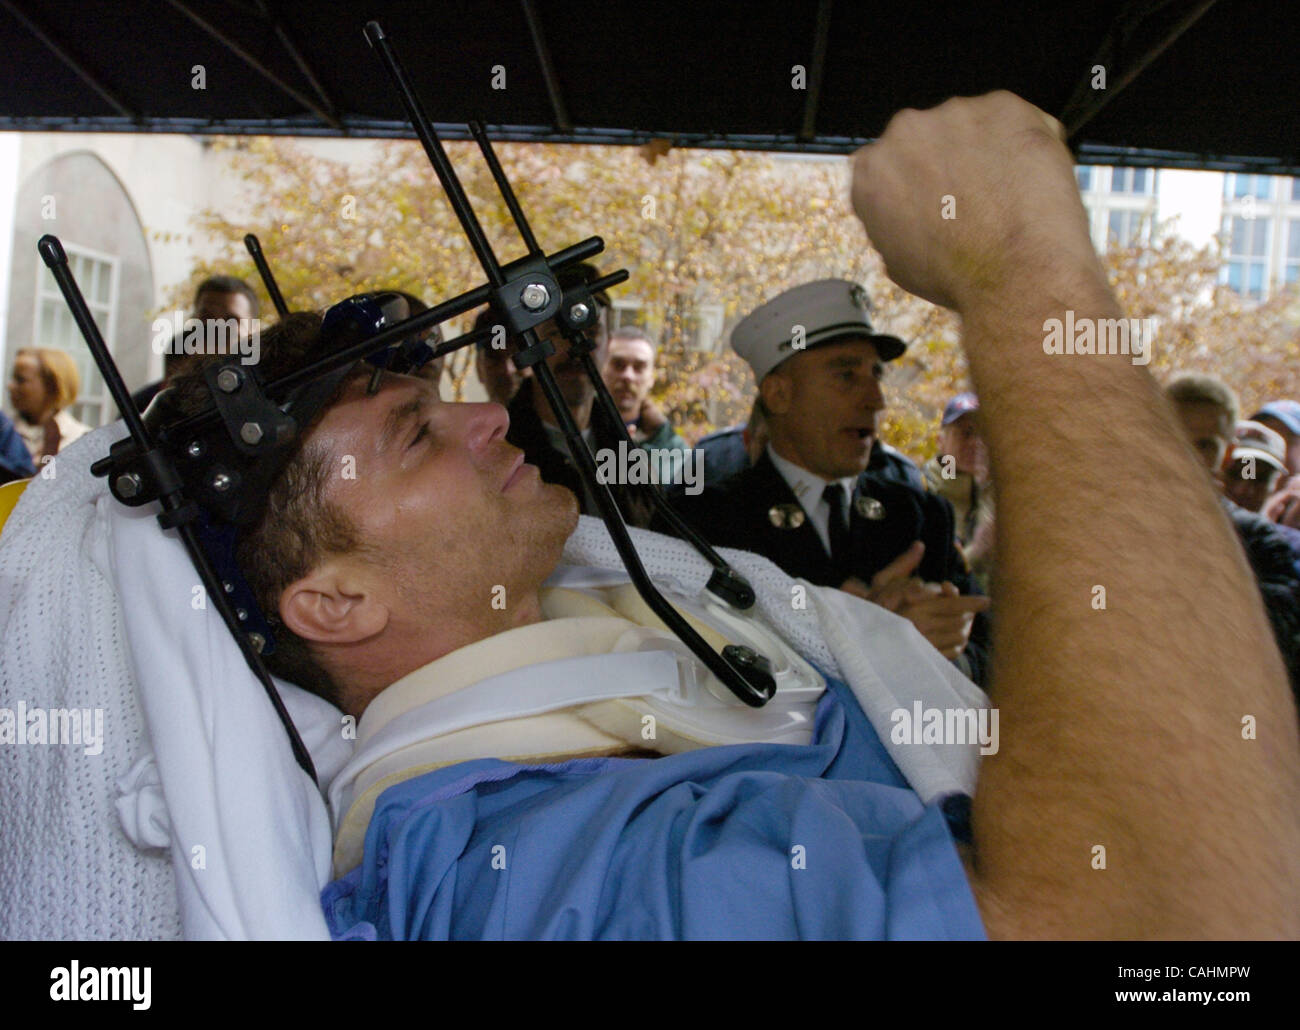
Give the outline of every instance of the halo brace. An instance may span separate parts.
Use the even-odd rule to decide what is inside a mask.
[[[427,329],[490,302],[517,343],[516,366],[532,368],[637,591],[655,613],[740,700],[753,707],[764,706],[776,692],[769,660],[747,647],[733,644],[716,653],[657,590],[645,571],[609,487],[598,479],[596,464],[544,359],[554,353],[554,345],[538,336],[536,327],[554,318],[594,386],[598,400],[615,426],[625,426],[594,362],[586,332],[599,318],[591,294],[627,280],[625,269],[562,292],[555,273],[604,250],[603,240],[595,236],[548,255],[540,249],[481,124],[469,125],[528,251],[523,258],[500,265],[394,50],[377,22],[366,24],[365,36],[385,65],[445,193],[489,282],[411,317],[401,318],[397,294],[363,294],[333,306],[325,315],[321,331],[333,351],[272,382],[264,382],[256,367],[240,365],[237,355],[203,367],[212,406],[195,415],[178,416],[164,390],[144,419],[137,411],[70,270],[60,240],[47,234],[37,249],[53,275],[130,433],[91,467],[96,476],[107,476],[113,497],[131,507],[160,502],[159,524],[178,533],[211,599],[287,731],[296,761],[314,781],[314,766],[261,657],[274,652],[275,636],[234,559],[239,534],[260,521],[271,485],[294,452],[301,435],[363,358],[379,371],[412,372],[427,361],[478,342],[491,328],[432,347],[419,339]],[[657,511],[715,567],[706,589],[728,605],[745,610],[755,603],[753,588],[669,507],[657,486],[645,485]],[[290,312],[254,235],[244,240],[281,319]]]

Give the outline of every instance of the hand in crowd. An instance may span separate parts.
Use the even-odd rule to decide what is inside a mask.
[[[924,554],[924,542],[916,541],[897,558],[873,577],[870,586],[851,576],[840,588],[904,617],[914,624],[923,637],[948,659],[958,658],[966,647],[976,614],[987,609],[991,602],[987,596],[963,596],[951,582],[928,583],[913,575]]]
[[[651,398],[646,397],[641,406],[639,423],[641,431],[648,435],[657,431],[667,422],[667,417]]]
[[[979,519],[970,543],[965,549],[968,561],[974,564],[992,556],[994,552],[996,537],[996,520],[994,516]]]
[[[1293,528],[1300,529],[1300,476],[1292,476],[1283,488],[1269,497],[1261,510],[1262,514],[1271,521]]]

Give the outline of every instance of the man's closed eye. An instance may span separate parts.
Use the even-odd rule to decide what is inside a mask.
[[[430,434],[430,428],[428,423],[422,423],[419,429],[408,446],[408,450],[413,448],[418,444],[426,437]]]

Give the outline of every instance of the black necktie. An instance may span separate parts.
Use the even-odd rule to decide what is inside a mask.
[[[832,483],[827,485],[822,496],[830,508],[828,528],[831,556],[836,565],[847,565],[849,558],[849,548],[850,536],[845,515],[845,498],[842,484]]]

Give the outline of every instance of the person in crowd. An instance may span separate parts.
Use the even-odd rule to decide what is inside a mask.
[[[23,439],[17,431],[12,420],[4,413],[0,411],[0,485],[14,480],[28,478],[36,474],[31,455]]]
[[[1262,423],[1280,435],[1285,442],[1287,471],[1292,475],[1300,475],[1300,401],[1285,399],[1268,403],[1252,416],[1250,421]]]
[[[923,467],[926,488],[949,502],[953,508],[958,541],[977,581],[983,590],[987,591],[991,574],[994,508],[991,484],[988,471],[987,452],[977,424],[978,401],[974,393],[964,392],[952,397],[942,413],[938,438],[938,452]]]
[[[496,340],[489,336],[480,339],[476,344],[475,359],[476,374],[490,401],[508,408],[520,385],[531,374],[514,366],[513,351],[503,331],[496,334]],[[470,331],[476,332],[501,324],[491,307],[486,307],[477,316]]]
[[[92,428],[77,420],[68,409],[75,403],[80,389],[80,377],[72,357],[60,349],[28,347],[17,350],[8,387],[10,401],[18,415],[15,426],[37,467]]]
[[[756,396],[747,423],[709,433],[697,442],[696,448],[704,453],[703,469],[705,486],[718,485],[750,467],[765,451],[769,437],[761,396]],[[899,450],[877,438],[873,445],[867,471],[876,477],[924,490],[924,480],[919,466]]]
[[[1290,543],[1277,526],[1262,516],[1239,506],[1226,496],[1219,497],[1222,505],[1232,522],[1255,577],[1276,638],[1277,645],[1285,661],[1296,696],[1300,701],[1300,572]],[[1169,379],[1165,393],[1174,406],[1186,435],[1204,466],[1220,488],[1225,459],[1233,445],[1239,402],[1230,387],[1217,377],[1196,373],[1180,373]]]
[[[253,319],[259,317],[260,302],[252,287],[242,279],[226,275],[216,275],[206,279],[196,288],[190,317],[204,323],[238,321],[240,339],[245,338],[251,331]],[[174,341],[164,355],[164,374],[162,379],[148,384],[135,392],[131,398],[139,411],[144,411],[156,395],[192,356],[184,353],[179,346],[180,341]]]
[[[544,481],[564,486],[577,496],[582,514],[601,515],[601,510],[595,495],[582,478],[568,444],[534,375],[521,382],[507,409],[510,417],[508,441],[522,450],[528,462],[537,466]],[[612,424],[601,407],[595,404],[595,387],[586,374],[582,361],[570,354],[570,346],[554,318],[536,328],[539,337],[552,343],[556,351],[545,360],[553,373],[566,406],[590,451],[596,456],[603,451],[616,455],[623,436],[617,424]],[[621,481],[617,474],[608,484],[629,524],[645,527],[651,521],[651,502],[640,488]],[[604,365],[608,344],[607,326],[610,303],[608,295],[601,291],[591,295],[599,310],[599,321],[588,332],[596,346],[591,355],[597,370]],[[594,266],[584,263],[562,270],[557,276],[561,289],[595,281],[601,275]],[[508,339],[508,349],[513,353],[517,342]]]
[[[1281,479],[1287,475],[1286,457],[1287,453],[1285,440],[1276,432],[1262,423],[1254,421],[1239,421],[1236,426],[1233,440],[1229,449],[1223,472],[1225,494],[1236,504],[1249,512],[1260,512],[1268,498],[1273,494]]]
[[[644,331],[634,326],[627,326],[610,333],[605,363],[602,373],[605,382],[634,441],[651,455],[664,451],[690,451],[686,441],[677,433],[668,417],[650,397],[656,380],[656,345]]]
[[[759,453],[766,442],[766,424],[759,410],[759,401],[756,397],[747,423],[731,426],[705,435],[696,442],[695,449],[702,453],[703,480],[705,487],[720,484],[748,467],[752,462],[751,453]],[[751,441],[760,438],[764,441],[761,446],[751,446]]]
[[[1266,500],[1261,510],[1264,515],[1275,522],[1293,528],[1300,529],[1300,401],[1285,399],[1268,403],[1252,416],[1251,420],[1265,425],[1280,435],[1285,443],[1287,474],[1280,479],[1277,492]]]
[[[840,280],[823,280],[787,290],[749,314],[734,329],[730,345],[752,366],[770,431],[766,451],[744,472],[695,496],[673,495],[677,511],[714,545],[736,547],[764,554],[787,572],[821,585],[839,586],[890,607],[914,623],[930,642],[979,683],[987,670],[989,626],[983,614],[990,602],[979,594],[956,544],[952,508],[944,499],[867,471],[885,401],[881,383],[885,363],[905,353],[900,339],[877,332],[870,321],[868,300],[860,285]]]

